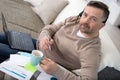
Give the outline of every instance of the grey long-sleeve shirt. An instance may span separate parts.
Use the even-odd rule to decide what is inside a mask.
[[[42,29],[42,30],[40,34],[39,39],[40,39],[46,35],[46,32],[48,32],[51,37],[52,38],[53,38],[55,42],[54,43],[51,47],[51,53],[44,53],[44,55],[53,60],[57,63],[64,67],[66,69],[64,69],[60,67],[58,69],[53,75],[59,80],[97,80],[97,73],[100,61],[100,57],[101,53],[100,48],[100,41],[99,37],[91,38],[84,38],[76,35],[79,30],[79,21],[76,16],[73,17],[67,18],[64,22],[56,24],[48,25]],[[74,69],[80,69],[80,75],[77,75],[71,72],[72,70],[76,70]]]

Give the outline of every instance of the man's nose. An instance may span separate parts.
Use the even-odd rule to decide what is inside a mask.
[[[90,22],[90,18],[88,17],[86,17],[85,20],[86,23],[89,23]]]

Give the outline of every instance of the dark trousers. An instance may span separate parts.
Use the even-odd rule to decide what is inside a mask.
[[[14,54],[18,52],[18,50],[13,49],[12,50],[9,46],[8,40],[7,40],[5,35],[1,33],[0,36],[0,63],[4,61],[9,58],[10,54]],[[37,40],[33,39],[32,38],[34,46],[36,47],[36,41]]]
[[[107,65],[107,67],[103,69],[103,70],[98,73],[98,80],[120,80],[120,71],[119,71],[112,67],[108,67]]]

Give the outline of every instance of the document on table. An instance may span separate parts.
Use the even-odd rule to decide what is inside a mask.
[[[4,62],[0,64],[0,70],[15,78],[21,80],[29,80],[33,74],[33,72],[28,71],[25,69],[24,68],[25,64],[30,61],[28,60],[31,58],[27,57],[21,55],[15,54],[17,55],[10,55],[10,59],[8,61],[4,61]]]
[[[10,55],[10,59],[6,61],[4,61],[4,62],[0,64],[0,70],[13,77],[19,80],[30,80],[30,79],[34,73],[25,69],[24,66],[28,63],[30,59],[30,55],[29,55],[25,53],[25,54],[20,55],[16,54],[14,54]],[[38,66],[38,70],[41,72],[39,76],[38,75],[37,80],[51,80],[51,79],[53,76],[46,73],[39,67],[41,66]]]

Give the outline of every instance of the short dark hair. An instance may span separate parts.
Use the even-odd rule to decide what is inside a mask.
[[[103,2],[97,1],[91,1],[89,2],[88,2],[87,6],[92,6],[100,9],[104,11],[104,17],[103,15],[104,20],[103,23],[107,23],[106,22],[109,16],[110,10],[109,12],[109,7],[105,4]]]

